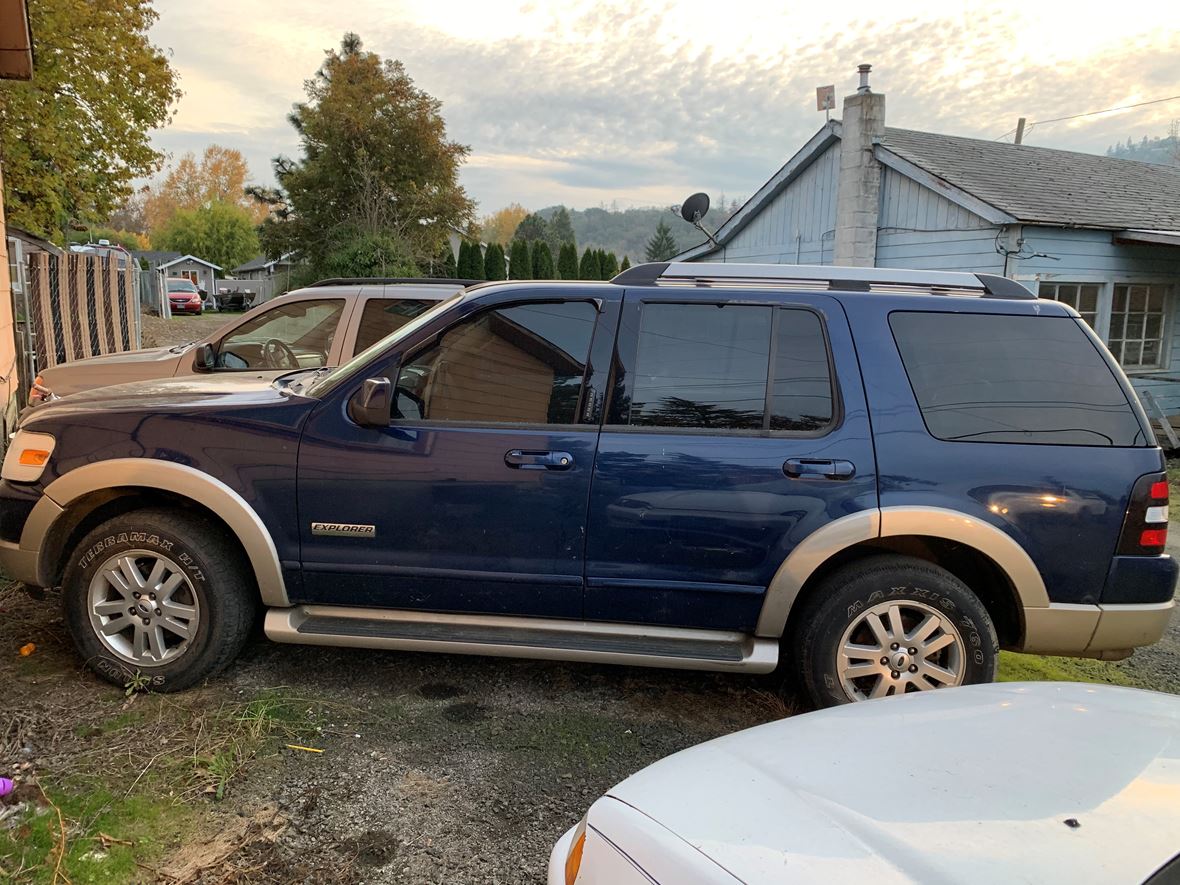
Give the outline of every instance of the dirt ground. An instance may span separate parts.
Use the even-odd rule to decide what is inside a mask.
[[[142,317],[141,341],[144,348],[173,345],[201,339],[212,333],[226,323],[241,316],[238,312],[207,312],[199,316],[176,316],[166,319],[146,314]]]

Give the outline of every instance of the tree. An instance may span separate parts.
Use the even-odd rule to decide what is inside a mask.
[[[457,270],[459,279],[484,280],[484,260],[479,245],[463,239],[461,243]]]
[[[647,243],[645,259],[650,262],[661,261],[667,261],[676,255],[679,249],[666,222],[661,220],[657,226],[655,233]]]
[[[226,272],[258,254],[259,245],[254,223],[245,209],[237,205],[221,202],[214,202],[196,209],[182,209],[174,213],[168,224],[156,232],[152,242],[157,248],[191,254],[218,265]]]
[[[156,230],[166,225],[173,214],[180,209],[194,209],[215,201],[239,205],[246,209],[255,224],[261,223],[268,213],[265,206],[247,196],[246,187],[249,171],[245,158],[240,151],[214,144],[207,147],[198,161],[194,153],[187,152],[171,167],[158,185],[144,189],[143,213],[147,231]]]
[[[600,272],[597,255],[595,251],[588,248],[584,251],[581,259],[578,273],[581,280],[598,280],[600,277]]]
[[[353,238],[325,256],[321,268],[324,276],[349,278],[362,277],[411,277],[419,275],[417,266],[406,259],[402,250],[400,240],[380,233],[373,233]]]
[[[531,245],[537,241],[547,241],[549,233],[549,226],[544,217],[536,213],[531,213],[521,220],[515,231],[515,238],[528,241]]]
[[[532,266],[528,241],[517,239],[512,242],[510,254],[510,259],[508,271],[510,279],[532,279]]]
[[[498,243],[491,243],[487,247],[484,257],[485,280],[498,281],[507,279],[505,255],[503,247]]]
[[[402,64],[362,50],[360,38],[346,33],[339,50],[329,51],[323,65],[305,85],[307,101],[297,104],[288,118],[300,137],[301,158],[278,157],[273,164],[278,190],[252,189],[252,194],[270,207],[271,215],[261,226],[265,253],[297,252],[315,269],[329,254],[356,237],[379,235],[394,243],[406,258],[421,264],[435,255],[453,227],[465,228],[472,218],[474,205],[458,182],[458,170],[470,149],[447,138],[440,102],[415,86]]]
[[[613,252],[605,252],[600,257],[600,266],[601,279],[605,280],[609,280],[616,276],[619,271],[617,258]]]
[[[485,242],[503,244],[509,243],[512,239],[519,224],[530,213],[517,203],[512,203],[507,206],[483,218],[480,224],[480,235]]]
[[[156,171],[163,156],[150,145],[150,131],[165,125],[180,94],[175,73],[163,52],[150,42],[149,29],[158,17],[149,0],[105,0],[96,3],[73,0],[39,0],[28,4],[29,25],[35,41],[33,80],[0,83],[0,161],[3,165],[4,199],[9,223],[60,240],[70,220],[101,223],[132,190],[131,183]]]
[[[558,256],[557,267],[558,276],[562,279],[578,279],[578,258],[574,242],[566,242],[561,245]]]
[[[448,241],[442,245],[437,256],[431,261],[429,276],[442,279],[453,279],[457,277],[457,267],[454,254]]]
[[[553,279],[555,275],[554,261],[548,243],[541,241],[536,244],[532,250],[532,267],[534,279],[543,280]]]
[[[576,260],[576,240],[569,211],[563,205],[550,217],[548,229],[551,236],[550,240],[551,248],[559,250],[562,245],[569,244],[573,246]]]
[[[628,256],[624,255],[620,267],[620,273],[627,270],[631,267],[631,264]]]

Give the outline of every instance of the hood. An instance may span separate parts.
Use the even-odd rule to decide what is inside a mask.
[[[98,387],[143,379],[170,377],[175,374],[181,360],[192,350],[186,346],[177,352],[167,347],[159,347],[112,354],[73,361],[39,371],[44,384],[61,397],[84,390],[90,390]]]
[[[664,759],[619,784],[608,794],[658,821],[743,881],[1012,882],[1142,882],[1180,849],[1180,698],[1135,690],[1056,683],[971,686],[866,702],[791,718],[715,740]]]
[[[274,373],[228,373],[163,378],[98,388],[77,393],[41,406],[31,412],[24,426],[32,429],[40,421],[54,421],[68,416],[92,414],[102,411],[130,411],[156,414],[173,410],[190,411],[194,408],[220,408],[256,405],[287,401],[290,397],[272,384]]]

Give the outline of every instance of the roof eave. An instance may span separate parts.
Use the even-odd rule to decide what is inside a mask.
[[[715,233],[716,244],[706,242],[680,253],[671,260],[676,261],[688,260],[712,253],[723,247],[738,233],[769,203],[828,148],[839,139],[842,129],[840,121],[831,120],[818,130],[805,145],[732,216]]]
[[[874,157],[882,164],[942,196],[970,212],[994,224],[1010,224],[1018,222],[1018,218],[1010,213],[983,200],[922,167],[879,143],[874,147]]]

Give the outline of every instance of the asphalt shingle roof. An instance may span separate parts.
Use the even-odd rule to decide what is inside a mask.
[[[1025,222],[1112,229],[1180,230],[1180,168],[1062,150],[951,136],[887,127],[882,146],[934,175]]]
[[[263,269],[270,261],[265,255],[260,255],[232,269],[234,273],[251,271]]]

